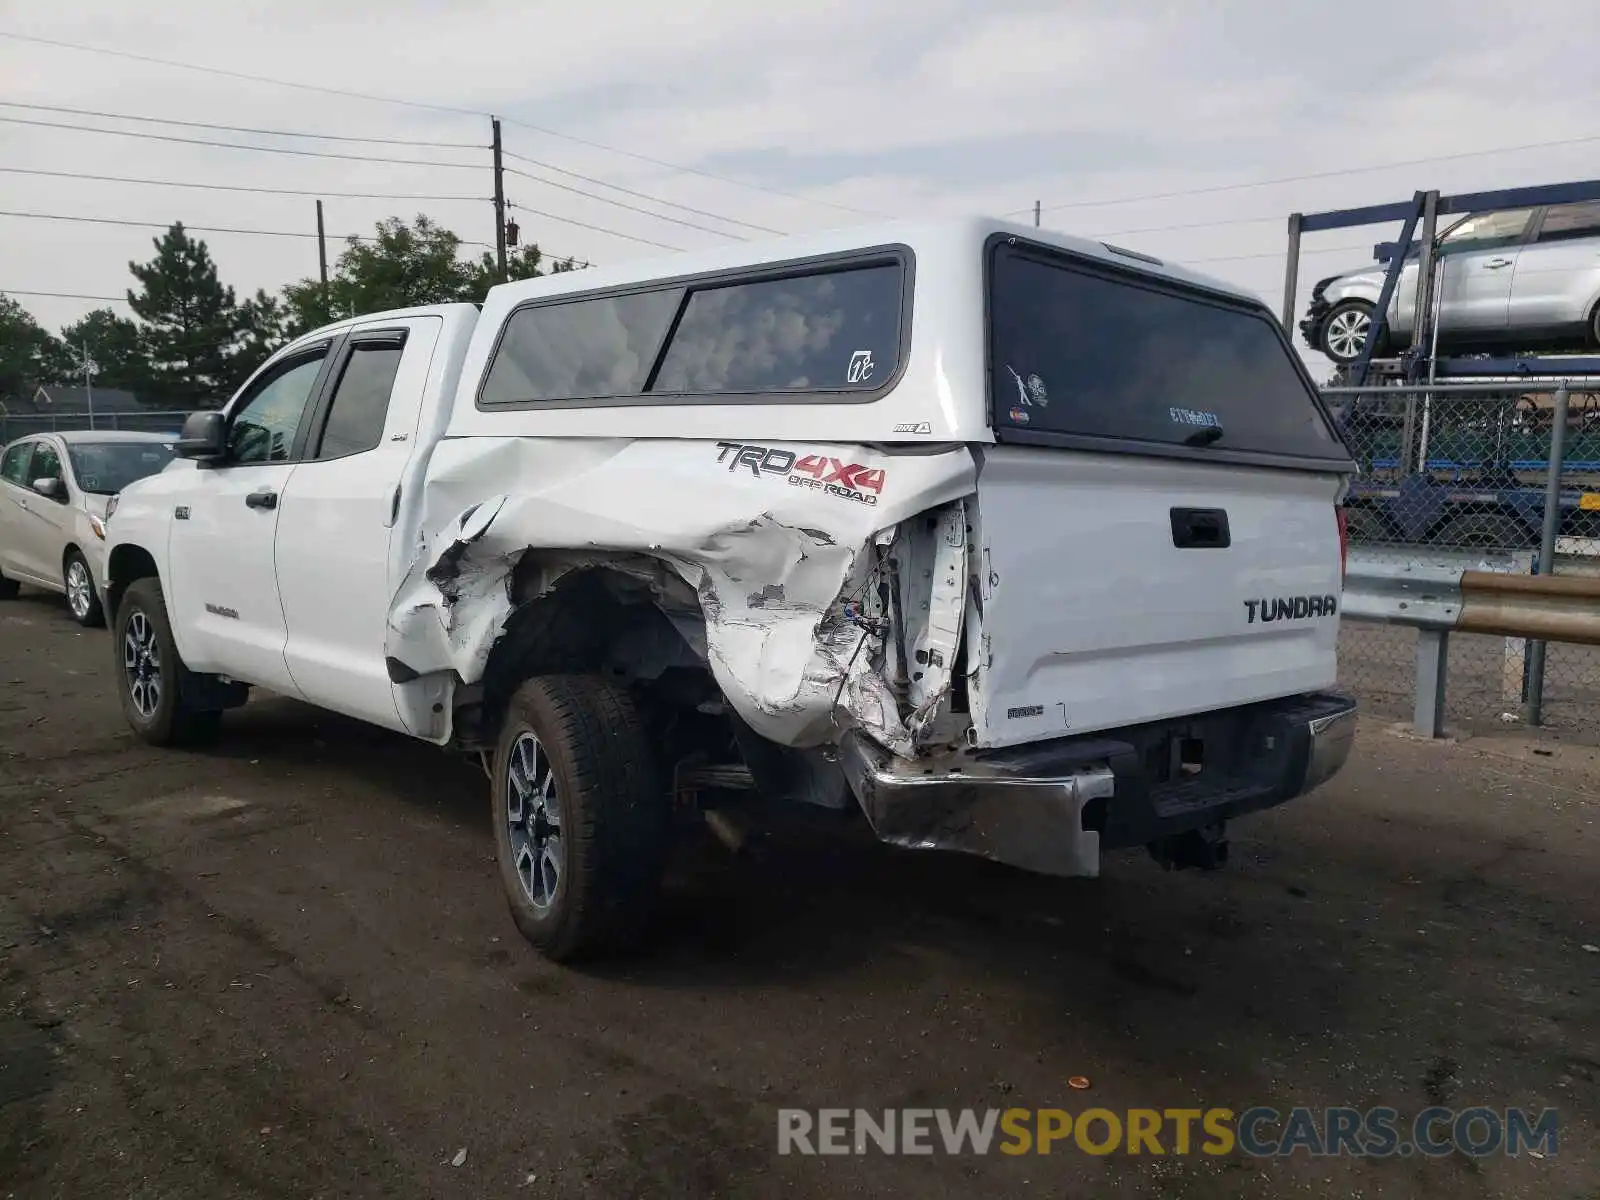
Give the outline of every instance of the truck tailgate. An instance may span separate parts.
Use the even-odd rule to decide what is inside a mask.
[[[968,692],[978,745],[1000,746],[1157,720],[1326,688],[1335,682],[1341,556],[1335,505],[1342,481],[1337,474],[999,445],[983,451],[973,528],[978,584],[969,621]]]

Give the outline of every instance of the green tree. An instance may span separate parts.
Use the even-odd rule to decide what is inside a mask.
[[[573,259],[547,260],[538,244],[530,243],[508,250],[506,279],[510,281],[534,278],[578,269],[578,265]],[[482,303],[489,289],[500,282],[495,256],[485,251],[479,258],[466,267],[467,287],[462,298],[475,303]]]
[[[39,384],[57,381],[67,369],[61,342],[41,327],[22,305],[8,296],[0,293],[0,403],[11,405],[27,401]]]
[[[205,242],[190,238],[179,221],[153,243],[157,254],[145,264],[128,263],[141,289],[127,293],[131,307],[143,322],[155,402],[176,408],[213,406],[226,398],[233,375],[231,361],[240,333],[240,317],[233,289],[222,284]]]
[[[325,287],[317,280],[305,279],[283,290],[286,328],[295,335],[338,319],[396,308],[461,301],[480,302],[499,278],[494,254],[486,252],[474,260],[462,260],[460,237],[419,214],[412,223],[393,217],[379,223],[372,238],[347,240]],[[576,268],[573,260],[547,262],[537,244],[526,244],[508,254],[507,274],[510,279],[523,279]]]
[[[61,340],[74,356],[87,352],[99,369],[94,379],[95,385],[126,390],[141,398],[154,398],[148,353],[141,327],[135,322],[119,316],[110,308],[101,308],[90,312],[78,321],[62,328]]]
[[[238,311],[241,340],[229,362],[228,392],[236,390],[261,363],[289,339],[290,314],[285,304],[259,288],[255,295],[241,304]]]

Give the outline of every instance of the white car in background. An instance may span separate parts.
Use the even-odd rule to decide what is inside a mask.
[[[105,536],[104,521],[109,500],[130,483],[161,471],[173,459],[175,438],[164,434],[104,431],[74,431],[29,435],[8,444],[0,454],[0,599],[14,599],[21,584],[65,594],[73,617],[88,628],[105,623],[97,581],[103,578]]]

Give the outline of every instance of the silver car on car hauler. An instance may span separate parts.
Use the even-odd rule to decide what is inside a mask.
[[[1580,203],[1472,214],[1457,221],[1438,237],[1440,264],[1438,306],[1439,346],[1447,352],[1470,353],[1498,350],[1577,350],[1600,347],[1600,200]],[[1385,263],[1318,280],[1300,329],[1308,345],[1342,366],[1355,362],[1363,351],[1385,278]],[[1408,344],[1416,324],[1417,259],[1406,261],[1389,306],[1386,335],[1372,356],[1381,357]]]

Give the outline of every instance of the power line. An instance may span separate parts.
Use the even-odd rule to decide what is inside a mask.
[[[383,96],[256,75],[228,69],[160,58],[128,51],[87,45],[0,29],[0,38],[147,63],[153,65],[186,70],[232,79],[265,84],[348,98],[466,116],[481,117],[488,115],[476,110]]]
[[[1450,154],[1268,179],[1104,200],[1066,202],[1045,207],[1039,211],[1047,212],[1070,208],[1100,207],[1243,190],[1288,183],[1309,181],[1399,168],[1502,154],[1599,142],[1600,134]],[[1006,216],[1021,215],[1035,211],[1031,208],[1007,211]]]
[[[148,140],[294,156],[423,167],[458,169],[480,171],[484,169],[481,165],[428,160],[406,159],[298,149],[294,148],[245,145],[237,143],[127,130],[121,130],[0,115],[0,122]]]
[[[0,100],[0,107],[136,122],[259,135],[351,143],[370,143],[425,148],[482,150],[487,148],[473,143],[424,141],[398,138],[371,137],[277,130],[91,110],[71,107]]]
[[[503,151],[504,157],[626,194],[708,218],[766,233],[781,235],[783,231],[686,205],[647,193],[630,189],[598,178],[585,175],[510,151]]]
[[[533,175],[514,167],[504,167],[505,172],[540,183],[545,186],[572,193],[662,221],[716,235],[742,241],[746,239],[738,235],[664,214],[657,213],[622,201],[615,200],[584,190]]]
[[[113,57],[176,69],[364,101],[487,119],[492,115],[484,111],[360,92],[257,75],[119,50],[0,30],[0,38]],[[826,200],[797,194],[634,152],[540,126],[512,117],[502,117],[505,122],[531,131],[665,168],[676,172],[695,175],[738,187],[866,216],[885,215]]]
[[[619,238],[675,252],[682,252],[682,248],[610,229],[571,218],[531,208],[515,202],[507,201],[508,207],[536,216],[613,236]]]
[[[1126,229],[1082,235],[1083,236],[1098,238],[1215,228],[1272,222],[1285,223],[1286,217],[1280,213],[1262,217],[1242,218]]]
[[[117,218],[0,210],[0,217],[97,224],[165,230],[170,228],[172,223],[148,222]],[[266,230],[234,227],[217,227],[195,226],[185,224],[184,230],[216,234],[233,234],[259,236],[315,239],[318,235],[311,231]],[[345,242],[350,240],[363,241],[379,240],[371,235],[342,235],[330,235],[330,240]],[[458,239],[460,245],[487,248],[493,248],[491,243]]]
[[[49,291],[40,291],[20,289],[0,288],[0,295],[10,295],[35,297],[92,300],[121,303],[128,303],[126,296],[120,297]]]
[[[597,149],[685,174],[694,175],[751,190],[860,215],[883,218],[884,214],[814,197],[789,192],[622,149],[536,125],[511,117],[502,117],[505,123],[538,133]]]
[[[1286,250],[1179,260],[1176,265],[1191,265],[1196,264],[1278,258],[1284,257]],[[1301,249],[1302,257],[1319,254],[1370,252],[1373,244],[1369,243],[1364,245],[1354,246],[1325,247],[1313,249]]]
[[[7,173],[80,180],[191,189],[326,198],[383,199],[431,202],[458,202],[489,203],[487,198],[477,196],[379,192],[364,192],[292,189],[184,181],[170,181],[41,169],[0,166],[0,173]]]

